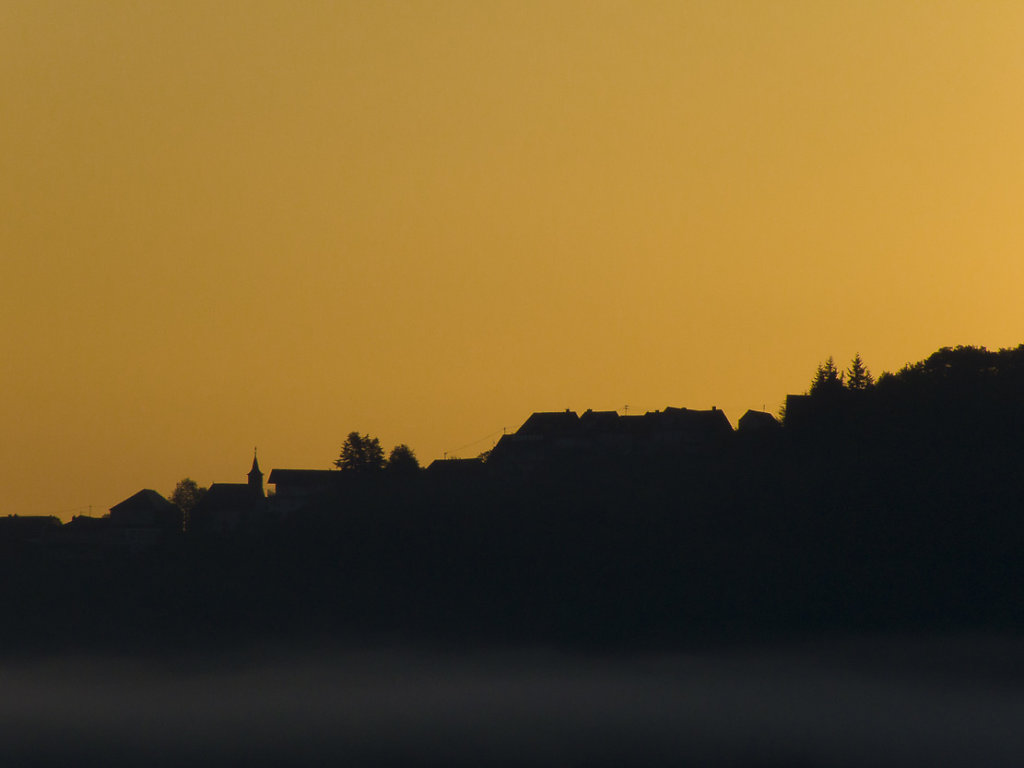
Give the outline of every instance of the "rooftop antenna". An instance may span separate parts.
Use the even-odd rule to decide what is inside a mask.
[[[626,406],[625,404],[623,408],[624,412],[624,415],[628,415],[628,410],[629,408],[628,403]]]

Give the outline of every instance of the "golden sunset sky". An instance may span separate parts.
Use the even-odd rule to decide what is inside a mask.
[[[0,514],[98,514],[145,486],[169,495],[177,480],[243,482],[256,445],[262,467],[327,468],[352,429],[411,445],[424,464],[444,453],[474,456],[538,410],[722,408],[733,422],[748,408],[776,410],[788,392],[804,392],[816,365],[830,354],[845,365],[858,350],[876,375],[950,345],[1016,346],[1024,336],[1024,2],[722,2],[496,2],[189,2],[8,0],[0,5],[0,464],[3,480]]]

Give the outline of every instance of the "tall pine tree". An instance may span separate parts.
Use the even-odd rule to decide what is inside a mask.
[[[809,394],[814,395],[828,395],[842,390],[843,386],[843,374],[836,366],[833,357],[829,356],[822,364],[818,366],[810,387]]]
[[[873,386],[874,380],[870,372],[864,364],[858,351],[853,359],[847,372],[846,381],[847,388],[851,390],[866,390]]]

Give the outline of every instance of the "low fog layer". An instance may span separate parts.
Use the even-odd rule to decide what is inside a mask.
[[[252,653],[232,660],[63,658],[1,665],[0,752],[14,762],[197,765],[469,764],[614,765],[628,764],[775,765],[1007,766],[1024,764],[1024,682],[1015,674],[1024,658],[1023,643],[963,638],[955,640],[859,640],[764,650],[635,657],[569,656],[547,651],[481,652],[466,654],[336,650],[312,654]]]

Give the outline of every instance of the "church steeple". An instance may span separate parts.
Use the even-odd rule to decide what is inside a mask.
[[[259,467],[256,454],[256,450],[254,447],[254,455],[252,467],[248,474],[248,484],[249,488],[259,495],[264,497],[263,482],[263,474]]]

